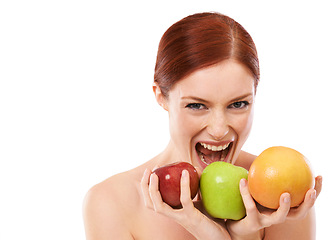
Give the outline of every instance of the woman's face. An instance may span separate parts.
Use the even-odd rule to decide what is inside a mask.
[[[215,65],[197,71],[176,83],[169,92],[168,98],[163,100],[164,105],[169,114],[169,119],[171,139],[169,146],[172,158],[172,160],[190,162],[195,166],[203,169],[209,164],[215,161],[224,161],[234,164],[238,156],[242,146],[245,142],[251,129],[253,117],[254,99],[255,95],[254,86],[254,80],[248,69],[241,64],[232,60],[228,60]]]

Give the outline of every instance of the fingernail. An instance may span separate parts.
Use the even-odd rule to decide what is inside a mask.
[[[188,173],[188,170],[184,169],[182,172],[182,177],[186,177]]]
[[[289,203],[290,201],[290,196],[286,196],[284,199],[284,203]]]
[[[317,179],[318,183],[322,183],[322,176],[318,176]]]
[[[316,190],[314,190],[314,191],[311,195],[311,199],[316,199]]]
[[[246,187],[247,184],[246,179],[241,179],[240,182],[240,186],[242,187]]]

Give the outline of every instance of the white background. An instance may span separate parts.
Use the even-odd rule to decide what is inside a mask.
[[[328,29],[329,17],[325,1],[260,1],[138,1],[105,1],[67,0],[47,1],[39,0],[23,1],[9,0],[0,2],[0,239],[84,239],[84,233],[81,209],[84,195],[91,186],[116,173],[130,169],[146,161],[163,150],[169,139],[166,113],[155,102],[152,91],[153,72],[158,42],[166,29],[175,22],[190,14],[205,11],[217,11],[232,17],[243,25],[252,36],[258,48],[261,70],[261,81],[257,92],[255,117],[253,129],[244,149],[255,154],[273,145],[289,146],[298,150],[308,157],[316,175],[321,174],[324,178],[324,188],[316,204],[317,210],[318,239],[325,239],[328,211],[327,161],[328,123],[328,72],[329,38]]]

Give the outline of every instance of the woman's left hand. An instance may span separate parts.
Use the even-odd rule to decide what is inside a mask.
[[[224,221],[218,222],[213,221],[197,209],[196,206],[199,202],[193,202],[190,193],[189,174],[187,170],[183,170],[181,180],[181,191],[180,200],[182,205],[182,209],[174,209],[167,204],[163,202],[158,186],[159,181],[158,176],[149,170],[145,170],[141,183],[141,187],[144,199],[145,206],[161,214],[173,219],[181,225],[195,237],[198,239],[206,240],[219,239],[231,239],[229,234],[226,229]]]
[[[236,221],[230,220],[225,223],[231,236],[247,236],[267,227],[269,227],[275,224],[283,223],[287,220],[298,220],[304,218],[308,214],[310,210],[313,206],[318,195],[320,194],[322,186],[322,176],[315,177],[315,185],[314,189],[308,190],[305,196],[304,200],[302,204],[296,208],[290,208],[290,193],[283,193],[280,198],[280,206],[276,211],[265,208],[260,206],[257,208],[256,204],[250,194],[248,187],[247,180],[241,178],[240,185],[240,190],[246,210],[246,217],[240,221]]]

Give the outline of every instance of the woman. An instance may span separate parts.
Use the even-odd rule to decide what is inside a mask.
[[[92,188],[85,197],[84,216],[87,239],[91,240],[110,239],[181,239],[291,239],[315,239],[315,221],[313,205],[321,189],[321,177],[317,177],[315,188],[308,191],[303,202],[298,208],[290,209],[290,195],[286,193],[282,194],[278,211],[259,210],[249,193],[246,180],[241,180],[240,189],[247,212],[247,216],[239,221],[212,219],[204,212],[198,195],[195,200],[190,199],[188,172],[183,171],[181,181],[181,195],[182,209],[173,209],[162,201],[158,188],[158,177],[150,172],[153,168],[175,162],[182,161],[191,163],[201,172],[210,163],[216,161],[225,161],[248,169],[256,156],[240,151],[249,134],[252,124],[255,95],[259,78],[259,67],[256,49],[252,39],[242,26],[229,17],[216,13],[202,13],[189,16],[176,23],[167,30],[160,41],[155,70],[153,90],[158,103],[168,112],[171,138],[169,144],[163,152],[144,164],[132,170],[113,176]]]

